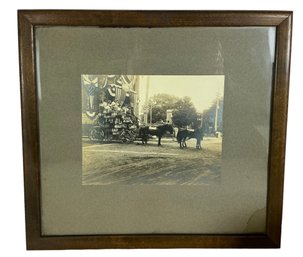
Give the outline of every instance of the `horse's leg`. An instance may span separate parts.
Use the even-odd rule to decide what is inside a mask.
[[[143,141],[144,143],[143,144],[147,145],[147,137],[149,136],[145,135],[144,134]]]
[[[197,138],[196,149],[201,150],[202,149],[201,144],[201,140],[198,140]]]
[[[141,139],[142,137],[142,145],[146,144],[145,141],[145,135],[142,135]]]
[[[158,139],[158,146],[161,146],[161,136],[159,136]]]
[[[186,142],[186,136],[183,140],[183,147],[186,148],[187,147]]]
[[[184,143],[184,139],[183,137],[180,141],[180,148],[184,149],[183,148],[185,147]]]

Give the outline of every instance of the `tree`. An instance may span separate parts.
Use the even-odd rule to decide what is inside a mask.
[[[172,95],[166,94],[158,94],[149,99],[148,106],[146,106],[146,109],[150,110],[152,107],[152,123],[156,123],[162,120],[162,121],[166,121],[166,111],[169,109],[174,109],[176,102],[180,99],[177,97]],[[150,112],[148,112],[148,120],[150,120]]]
[[[195,108],[190,97],[186,96],[181,98],[171,95],[167,94],[158,94],[149,99],[148,106],[144,107],[149,110],[148,115],[148,120],[150,120],[150,111],[152,108],[152,123],[156,123],[160,121],[166,121],[166,110],[173,110],[173,122],[176,126],[180,127],[184,127],[190,125],[196,126],[197,120],[197,113]]]
[[[178,127],[184,127],[196,123],[197,119],[197,113],[195,108],[192,102],[190,97],[186,96],[182,98],[181,98],[175,103],[175,107],[173,113],[173,120],[174,124]]]
[[[216,110],[217,108],[218,106],[217,118],[217,131],[223,132],[223,97],[222,97],[218,99],[218,103],[217,103],[217,99],[213,101],[212,105],[206,110],[203,113],[203,125],[205,133],[211,134],[212,133],[216,132],[215,129]]]

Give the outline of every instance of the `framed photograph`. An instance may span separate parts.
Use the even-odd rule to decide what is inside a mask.
[[[281,239],[282,203],[291,43],[292,11],[115,11],[19,10],[18,15],[23,138],[26,229],[27,249],[168,248],[279,248]]]

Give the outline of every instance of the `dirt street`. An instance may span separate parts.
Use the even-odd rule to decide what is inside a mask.
[[[191,140],[187,141],[187,149],[180,149],[176,141],[169,139],[162,139],[162,146],[158,147],[156,139],[149,141],[147,145],[142,145],[138,142],[130,144],[122,144],[118,143],[102,144],[91,143],[88,139],[83,139],[83,174],[82,181],[83,185],[107,185],[111,184],[130,185],[136,184],[173,185],[198,185],[219,183],[220,179],[221,150],[222,144],[222,139],[212,138],[205,138],[202,142],[202,150],[196,150],[195,147],[196,140]]]

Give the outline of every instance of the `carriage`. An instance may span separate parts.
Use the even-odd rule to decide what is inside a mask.
[[[141,140],[142,144],[146,144],[150,136],[157,136],[158,140],[158,145],[161,145],[161,139],[164,134],[168,133],[173,134],[173,129],[172,125],[168,124],[162,124],[155,126],[157,127],[143,126],[139,127],[138,118],[134,114],[131,108],[125,106],[121,107],[118,103],[113,102],[109,106],[106,102],[99,114],[95,117],[94,123],[89,132],[89,139],[94,142],[104,143],[109,142],[131,143],[137,140]]]
[[[157,136],[158,140],[158,145],[161,146],[161,139],[164,134],[168,133],[173,134],[173,129],[172,125],[168,124],[161,124],[155,127],[145,126],[139,127],[137,117],[131,113],[110,113],[109,115],[105,115],[100,113],[95,120],[94,124],[90,130],[89,135],[89,139],[94,142],[104,143],[105,142],[115,142],[126,143],[128,144],[138,140],[142,141],[142,144],[147,144],[148,139],[152,136]]]
[[[138,133],[138,119],[133,113],[132,109],[127,107],[122,107],[117,104],[113,102],[111,105],[105,104],[99,114],[97,115],[91,128],[89,132],[89,139],[94,142],[113,142],[130,143],[134,141]]]
[[[92,126],[89,132],[89,139],[94,142],[103,143],[117,142],[129,144],[137,140],[142,141],[142,144],[147,144],[148,139],[152,136],[157,136],[158,140],[158,146],[161,146],[161,138],[167,133],[173,134],[174,132],[172,124],[164,123],[160,124],[154,127],[148,126],[143,126],[139,127],[139,122],[137,117],[135,116],[132,107],[122,106],[117,102],[104,102],[100,106],[100,111],[95,118]],[[177,140],[180,145],[180,149],[186,147],[186,140],[193,138],[197,138],[197,149],[201,149],[201,141],[203,137],[202,127],[191,131],[187,129],[178,131]]]

